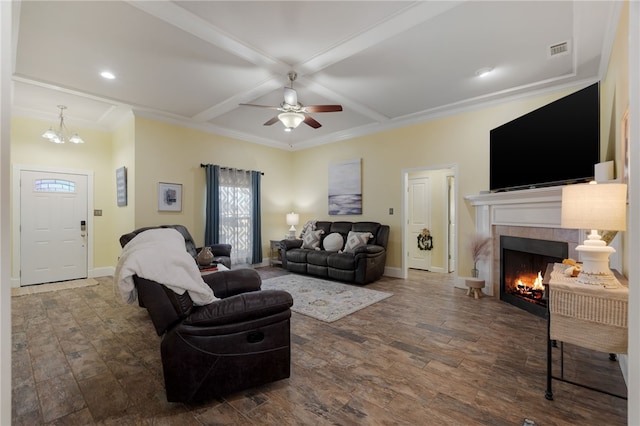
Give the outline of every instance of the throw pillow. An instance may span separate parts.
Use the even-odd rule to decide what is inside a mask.
[[[314,220],[310,220],[305,223],[303,227],[300,235],[300,239],[303,239],[305,234],[310,231],[311,231],[315,230],[316,226],[316,221]]]
[[[322,230],[316,230],[314,231],[309,231],[304,234],[303,239],[303,243],[302,248],[307,249],[320,250],[321,235],[325,232]]]
[[[338,233],[330,233],[323,241],[323,246],[326,251],[337,251],[341,250],[344,242],[342,235]]]
[[[345,247],[344,252],[354,252],[357,248],[362,246],[366,246],[369,239],[374,236],[369,232],[356,232],[350,231],[348,234]]]

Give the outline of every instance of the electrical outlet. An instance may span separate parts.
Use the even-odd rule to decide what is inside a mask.
[[[394,210],[393,208],[389,208],[389,215],[393,215],[394,214]]]
[[[94,216],[102,216],[102,210],[100,209],[95,209],[94,212]]]

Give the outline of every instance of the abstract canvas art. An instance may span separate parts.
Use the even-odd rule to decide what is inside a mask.
[[[361,159],[355,159],[346,161],[331,163],[329,164],[328,205],[328,211],[329,215],[357,215],[362,214],[362,197],[361,174]]]

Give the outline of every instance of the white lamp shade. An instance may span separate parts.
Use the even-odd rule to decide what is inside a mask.
[[[626,230],[626,206],[627,188],[626,184],[615,183],[591,184],[574,184],[565,186],[562,191],[561,228],[618,231]]]
[[[293,226],[298,225],[299,221],[299,215],[295,213],[291,212],[286,215],[286,221],[287,225]]]
[[[295,128],[304,120],[305,116],[300,113],[286,112],[278,115],[279,120],[284,124],[285,128]]]

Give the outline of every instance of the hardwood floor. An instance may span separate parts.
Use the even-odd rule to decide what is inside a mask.
[[[408,280],[385,278],[366,287],[394,293],[391,297],[330,324],[294,313],[291,322],[292,357],[291,378],[197,406],[165,402],[158,338],[144,309],[121,303],[110,278],[99,278],[100,285],[12,298],[13,357],[13,425],[59,424],[220,425],[522,425],[526,418],[538,425],[626,425],[627,401],[558,381],[553,381],[554,401],[546,401],[546,320],[488,296],[477,301],[463,290],[453,288],[450,275],[411,271]],[[565,345],[565,377],[618,393],[627,393],[618,363],[608,359],[608,355]],[[259,268],[263,279],[283,273],[278,267]]]

